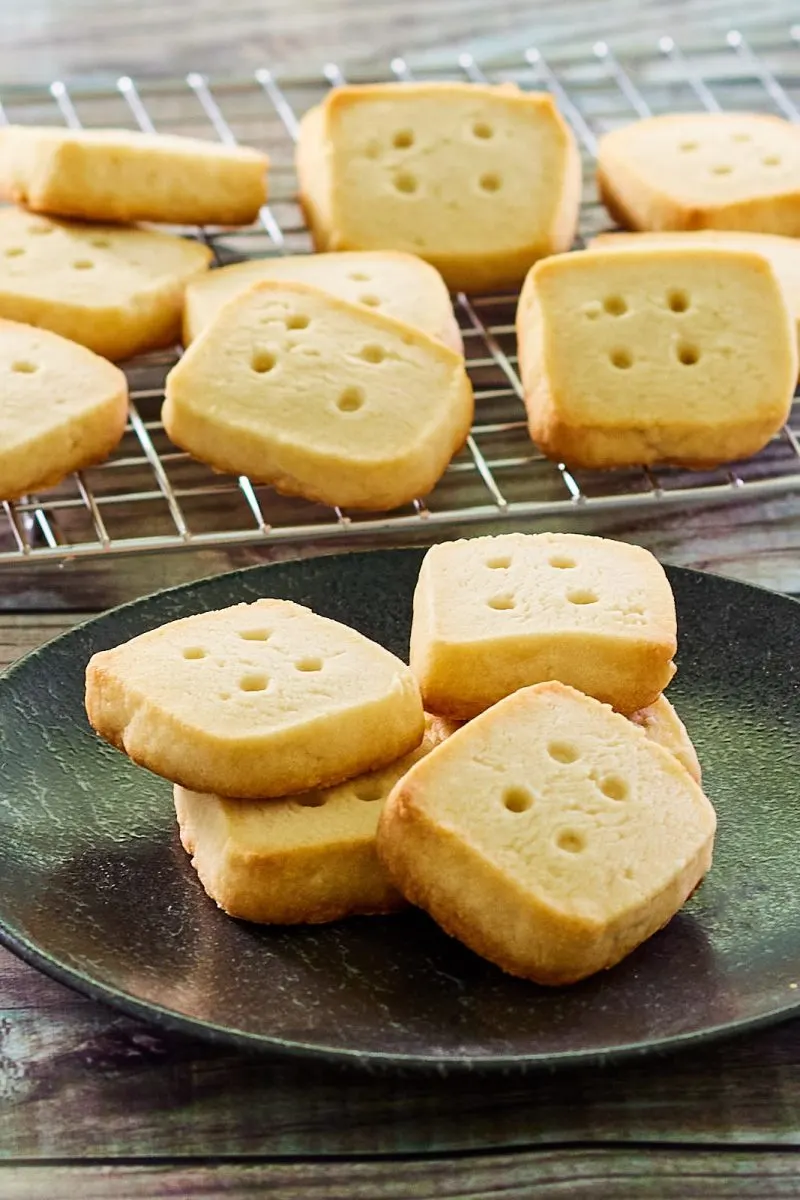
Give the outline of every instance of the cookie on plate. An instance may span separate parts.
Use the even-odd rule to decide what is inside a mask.
[[[522,290],[517,315],[519,362],[531,437],[550,458],[580,467],[601,469],[663,462],[697,469],[747,457],[762,449],[788,418],[798,371],[796,330],[780,285],[769,262],[759,253],[698,244],[673,249],[660,246],[624,252],[597,250],[551,258],[533,268]]]
[[[443,342],[458,353],[463,353],[463,343],[446,286],[436,270],[417,256],[391,251],[293,255],[247,261],[215,270],[192,282],[187,288],[183,327],[185,345],[193,341],[216,316],[223,304],[261,280],[285,280],[311,284],[353,303],[358,303],[416,327]]]
[[[377,858],[374,838],[384,799],[406,771],[452,731],[452,726],[438,718],[427,718],[425,736],[420,746],[390,765],[329,789],[302,793],[290,799],[259,801],[223,798],[174,787],[174,800],[182,842],[207,894],[229,915],[250,921],[276,924],[321,923],[352,915],[392,912],[406,904]]]
[[[72,472],[105,459],[121,439],[127,422],[128,392],[126,378],[119,369],[87,349],[51,332],[0,318],[0,500],[9,500],[55,485]]]
[[[171,440],[214,468],[275,486],[280,491],[337,506],[377,510],[400,506],[431,490],[467,437],[473,414],[473,395],[462,357],[422,332],[392,318],[304,284],[272,280],[261,283],[229,302],[168,375],[162,421]]]
[[[251,223],[266,200],[267,156],[253,149],[185,137],[118,129],[79,129],[10,125],[0,129],[0,195],[37,212],[104,222],[154,221],[178,225],[242,225]]]
[[[699,885],[711,864],[716,821],[713,806],[672,754],[646,737],[641,729],[599,702],[557,682],[522,689],[464,727],[409,770],[389,795],[378,826],[377,853],[408,900],[426,910],[446,931],[506,971],[550,986],[571,983],[615,964],[667,923]]]
[[[698,784],[702,783],[702,772],[696,751],[685,726],[670,701],[663,694],[653,704],[630,715],[630,720],[641,727],[649,738],[670,751]]]
[[[800,129],[798,125],[773,115],[746,113],[700,113],[671,114],[643,119],[609,133],[600,140],[598,151],[598,182],[603,201],[614,218],[628,228],[642,230],[686,230],[708,228],[751,231],[792,236],[800,236]]]
[[[483,292],[516,285],[536,258],[569,248],[576,230],[581,184],[580,159],[574,138],[549,94],[524,92],[510,85],[494,86],[470,83],[405,83],[338,87],[302,119],[297,154],[301,198],[318,250],[401,250],[417,254],[434,264],[452,289]]]
[[[0,317],[38,325],[84,345],[107,358],[118,360],[178,341],[186,283],[207,271],[212,251],[193,240],[140,229],[52,220],[15,208],[0,209]]]
[[[677,641],[675,605],[671,589],[661,564],[644,548],[598,537],[556,533],[530,534],[512,533],[437,544],[426,553],[415,590],[410,658],[427,709],[454,719],[470,719],[521,687],[554,679],[569,684],[628,714],[655,702],[672,677]]]
[[[264,599],[175,621],[91,657],[86,676],[86,709],[93,729],[137,763],[191,790],[252,799],[279,797],[333,784],[389,763],[418,746],[424,733],[424,716],[417,685],[409,669],[393,655],[354,630],[288,601]]]

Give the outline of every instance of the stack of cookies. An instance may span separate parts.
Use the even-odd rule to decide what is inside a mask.
[[[700,788],[700,766],[685,729],[663,693],[674,673],[676,622],[671,590],[662,569],[647,551],[602,539],[565,534],[509,535],[435,545],[424,560],[414,600],[410,667],[353,630],[286,601],[266,600],[182,619],[93,657],[87,670],[87,710],[94,729],[133,759],[171,781],[182,840],[208,894],[230,915],[267,923],[322,922],[353,914],[389,912],[410,901],[426,909],[444,929],[512,973],[544,983],[568,983],[616,962],[671,918],[711,866],[715,812]]]

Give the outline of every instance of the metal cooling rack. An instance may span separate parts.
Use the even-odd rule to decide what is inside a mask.
[[[582,511],[698,505],[800,490],[800,403],[796,402],[789,424],[757,457],[728,469],[696,473],[667,469],[638,469],[601,473],[571,470],[542,458],[527,436],[514,337],[515,294],[473,298],[458,294],[455,301],[476,399],[476,421],[467,445],[430,495],[389,514],[348,513],[285,497],[242,478],[216,475],[169,444],[159,418],[165,376],[181,348],[133,360],[127,367],[131,391],[130,421],[122,443],[108,463],[81,472],[45,494],[2,506],[0,513],[0,564],[50,561],[117,553],[276,542],[355,543],[361,538],[435,537],[439,531],[478,522],[564,517]],[[592,167],[598,136],[616,125],[660,111],[731,108],[770,111],[800,121],[800,31],[799,27],[750,40],[732,31],[722,43],[680,48],[672,37],[662,37],[650,52],[597,42],[583,57],[555,52],[547,59],[533,46],[516,57],[479,63],[466,54],[425,73],[424,78],[508,81],[552,92],[579,139],[586,169],[580,234],[584,237],[610,225],[594,190]],[[298,116],[331,86],[345,82],[340,67],[328,63],[317,76],[279,77],[264,67],[248,80],[214,81],[194,73],[181,82],[136,82],[124,76],[108,89],[71,89],[60,80],[46,88],[9,93],[0,104],[0,122],[65,123],[71,127],[114,125],[238,141],[270,150],[270,202],[253,228],[235,231],[216,229],[178,231],[208,242],[218,266],[244,258],[310,251],[312,247],[297,204],[292,163]],[[357,81],[414,78],[406,61],[397,58],[385,69],[359,73]]]

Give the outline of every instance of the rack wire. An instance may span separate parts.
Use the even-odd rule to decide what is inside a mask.
[[[285,497],[246,479],[217,475],[169,443],[159,419],[165,376],[180,354],[180,346],[126,363],[131,393],[130,419],[123,441],[108,462],[75,474],[54,490],[0,507],[0,565],[57,561],[110,554],[281,542],[354,544],[365,536],[390,541],[411,535],[422,540],[478,522],[509,524],[603,510],[660,509],[780,495],[800,488],[800,404],[796,400],[788,425],[755,458],[728,468],[698,472],[661,468],[596,472],[572,470],[544,459],[531,442],[526,428],[514,335],[516,295],[453,297],[476,399],[476,420],[468,441],[431,494],[391,513],[351,513]],[[594,192],[593,163],[598,137],[609,128],[652,113],[700,108],[761,110],[800,120],[800,26],[752,41],[733,30],[722,43],[683,48],[670,36],[661,37],[650,53],[597,42],[582,57],[571,52],[546,58],[537,47],[525,47],[517,57],[481,62],[464,53],[417,77],[403,58],[357,75],[357,80],[429,78],[505,82],[551,91],[579,140],[586,169],[579,242],[611,225]],[[210,245],[217,266],[247,258],[307,252],[313,248],[294,194],[293,150],[300,115],[330,87],[346,82],[341,67],[331,62],[314,75],[283,77],[263,67],[247,80],[213,80],[194,72],[181,81],[136,81],[123,75],[109,88],[72,88],[59,79],[46,88],[20,90],[0,99],[0,122],[63,123],[71,127],[111,125],[216,138],[268,148],[271,157],[270,200],[251,229],[177,230]]]

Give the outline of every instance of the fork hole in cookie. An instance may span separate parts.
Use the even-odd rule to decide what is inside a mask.
[[[575,568],[577,564],[574,560],[566,556],[558,555],[554,555],[548,560],[551,567],[562,570]]]
[[[295,662],[295,669],[301,672],[307,673],[320,672],[323,667],[323,663],[321,659],[317,657],[307,657]]]
[[[690,303],[689,295],[684,289],[673,289],[668,292],[667,299],[668,305],[671,311],[677,313],[682,313],[688,310]]]
[[[397,191],[406,194],[412,194],[416,192],[418,188],[418,180],[411,172],[401,172],[394,178],[394,185]]]
[[[569,853],[580,853],[586,848],[586,840],[582,833],[575,830],[565,829],[560,832],[556,838],[556,844],[559,849]]]
[[[16,373],[27,374],[32,374],[38,371],[38,366],[30,361],[24,360],[17,360],[12,363],[12,371]]]
[[[578,750],[571,743],[558,741],[549,743],[547,747],[547,752],[550,758],[557,762],[564,764],[569,764],[578,760],[580,756]]]
[[[239,681],[239,687],[241,691],[248,692],[261,692],[267,689],[269,681],[267,676],[262,673],[250,673],[241,677]]]
[[[679,150],[682,152],[691,152],[698,149],[698,142],[691,140],[687,140],[679,143]]]
[[[627,783],[620,776],[614,775],[604,777],[600,782],[599,787],[602,793],[610,799],[619,802],[623,801],[628,798],[629,790]]]
[[[363,272],[356,271],[348,273],[348,279],[361,282],[370,280],[370,276]]]
[[[336,401],[338,409],[342,412],[355,412],[362,408],[364,404],[364,395],[360,388],[351,386],[344,389]]]
[[[393,147],[400,149],[406,149],[412,146],[415,140],[413,131],[409,129],[404,129],[396,132],[393,138]]]
[[[628,305],[622,296],[615,294],[606,297],[603,302],[603,306],[606,312],[613,316],[623,316],[628,310]]]
[[[37,223],[29,226],[27,230],[28,233],[34,235],[44,235],[52,233],[54,228],[51,224]]]
[[[359,302],[368,307],[380,307],[381,301],[379,297],[373,294],[364,294],[359,297]]]
[[[303,807],[312,808],[318,808],[324,806],[326,799],[324,795],[318,791],[310,791],[294,797],[295,803]]]
[[[310,325],[310,320],[308,316],[304,314],[294,314],[289,316],[286,322],[287,328],[291,330],[300,330],[305,329]]]
[[[498,192],[502,186],[502,179],[497,173],[486,173],[480,176],[479,183],[480,190],[490,193]]]
[[[382,799],[384,795],[384,790],[379,780],[364,780],[354,786],[353,791],[356,797],[363,802],[370,803],[378,801]]]
[[[515,600],[513,596],[509,594],[503,594],[490,598],[487,602],[488,606],[495,610],[501,611],[510,610],[515,607]]]
[[[187,647],[182,651],[184,659],[192,661],[204,659],[207,655],[207,651],[200,647]]]
[[[567,601],[572,604],[581,606],[594,604],[598,602],[598,595],[589,589],[580,589],[567,593]]]
[[[90,240],[90,244],[94,247],[103,249],[108,248],[112,245],[110,239],[105,237],[95,237]]]
[[[768,166],[777,166],[781,164],[781,158],[777,155],[767,155],[762,158],[763,165]]]
[[[80,259],[73,261],[72,266],[74,270],[86,270],[93,269],[95,265],[94,262],[88,259]]]
[[[499,556],[487,560],[486,565],[489,569],[504,569],[510,567],[511,563],[511,556]]]
[[[4,252],[5,257],[11,258],[20,256],[24,254],[25,252],[24,248],[20,247],[8,247]]]
[[[269,351],[265,350],[257,350],[253,352],[251,359],[251,368],[255,373],[264,374],[272,370],[275,366],[276,362],[275,355]]]
[[[512,786],[505,789],[503,793],[502,800],[504,807],[509,811],[515,813],[521,813],[530,809],[533,804],[533,797],[524,787]]]
[[[380,157],[381,153],[381,147],[379,141],[373,140],[366,145],[364,152],[366,158],[374,160]]]
[[[742,132],[732,134],[731,140],[738,143],[745,143],[751,141],[751,137],[748,133]]]
[[[633,360],[631,354],[626,350],[619,349],[611,352],[610,357],[610,362],[616,369],[625,370],[629,369],[633,364]]]
[[[271,634],[268,630],[261,628],[256,628],[239,631],[238,635],[242,640],[251,641],[261,641],[265,642],[270,639]]]
[[[690,343],[680,343],[677,350],[677,356],[680,363],[687,366],[695,365],[699,361],[700,353],[698,347]]]
[[[717,164],[711,168],[713,174],[718,175],[726,175],[732,173],[733,169],[731,165],[727,164]]]
[[[494,129],[488,122],[482,121],[475,121],[472,126],[472,132],[475,138],[482,140],[490,140],[494,135]]]
[[[378,364],[384,361],[386,354],[383,348],[379,345],[374,344],[370,344],[363,347],[359,353],[359,357],[366,362],[373,364]]]

